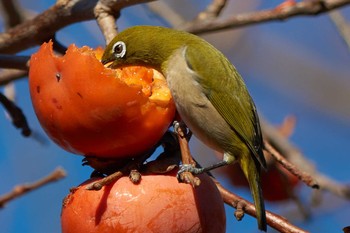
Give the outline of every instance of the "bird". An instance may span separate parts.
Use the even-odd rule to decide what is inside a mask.
[[[210,148],[223,153],[223,159],[218,163],[208,167],[205,171],[233,163],[238,162],[249,184],[256,210],[256,216],[258,223],[258,228],[263,231],[267,230],[265,207],[262,192],[260,178],[261,170],[266,169],[266,163],[263,153],[263,143],[262,134],[256,107],[241,76],[225,55],[204,39],[193,34],[184,31],[158,26],[139,25],[128,28],[121,32],[107,45],[101,60],[104,65],[109,64],[109,68],[117,68],[130,65],[141,65],[157,69],[164,75],[174,100],[178,112],[182,120],[198,139]]]

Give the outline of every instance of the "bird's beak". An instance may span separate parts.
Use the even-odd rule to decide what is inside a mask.
[[[111,57],[107,58],[103,58],[102,56],[101,62],[104,66],[105,65],[113,61],[113,59]]]

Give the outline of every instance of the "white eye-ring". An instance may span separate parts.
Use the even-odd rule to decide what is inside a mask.
[[[121,58],[125,56],[126,52],[126,46],[124,42],[123,41],[119,41],[117,42],[113,45],[112,50],[114,54],[115,57],[117,58]]]

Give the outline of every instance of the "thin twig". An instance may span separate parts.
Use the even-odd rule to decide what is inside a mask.
[[[23,70],[22,70],[4,69],[0,71],[0,86],[7,84],[11,82],[27,76],[28,72]]]
[[[328,191],[340,197],[350,200],[350,186],[346,184],[345,185],[337,182],[334,180],[322,174],[318,173],[314,176],[316,178],[320,186],[320,189]]]
[[[31,131],[28,124],[26,119],[22,111],[14,102],[10,100],[4,95],[0,92],[0,102],[5,108],[9,114],[12,120],[13,125],[17,128],[19,128],[23,131],[21,131],[22,135],[26,137],[30,136],[31,132]]]
[[[329,13],[329,15],[332,21],[338,30],[343,39],[347,45],[349,50],[350,48],[350,25],[346,20],[344,16],[342,15],[340,11],[333,11]]]
[[[302,1],[284,8],[281,10],[272,9],[259,11],[248,13],[244,13],[235,15],[225,19],[218,18],[214,20],[208,21],[197,21],[192,24],[187,24],[179,28],[179,29],[187,31],[195,34],[199,34],[223,30],[226,29],[232,29],[250,25],[272,21],[281,21],[290,18],[298,16],[312,16],[327,12],[340,7],[350,4],[350,0],[312,0],[308,1]]]
[[[289,161],[294,164],[298,166],[298,168],[309,173],[314,173],[315,169],[314,165],[309,161],[305,158],[307,157],[301,153],[299,149],[290,142],[277,128],[262,118],[260,118],[261,125],[262,131],[264,135],[264,139],[270,143],[273,147]]]
[[[268,142],[264,141],[264,146],[267,151],[271,153],[271,154],[280,164],[294,175],[296,176],[307,185],[313,188],[319,189],[319,186],[316,180],[309,174],[305,172],[301,171],[294,165],[287,161],[286,158],[281,155],[276,149],[271,146]]]
[[[29,192],[37,189],[52,182],[58,181],[66,176],[66,172],[61,168],[56,168],[52,173],[45,177],[35,182],[30,184],[26,184],[18,185],[10,192],[4,195],[0,196],[0,208],[3,208],[5,204],[12,200],[21,196]]]
[[[273,126],[267,122],[261,119],[261,124],[264,135],[265,140],[269,142],[275,150],[285,158],[292,164],[298,168],[299,170],[304,171],[310,175],[316,181],[319,186],[320,190],[325,190],[330,192],[338,196],[346,199],[350,199],[350,187],[346,185],[340,184],[334,180],[318,172],[314,165],[307,159],[305,155],[301,153],[299,149],[289,141]]]
[[[237,195],[232,193],[223,187],[216,179],[212,178],[219,190],[222,196],[225,203],[235,208],[239,207],[238,209],[254,217],[256,217],[256,212],[254,204],[248,201]],[[269,211],[266,211],[266,214],[267,224],[271,227],[279,231],[279,232],[298,233],[305,233],[308,232],[292,224],[285,219],[280,216]]]
[[[141,166],[146,160],[146,159],[150,157],[153,152],[152,150],[152,153],[147,153],[134,159],[129,162],[124,166],[113,173],[101,179],[90,184],[86,187],[86,189],[91,190],[99,190],[104,186],[116,181],[123,176],[128,175],[130,175],[131,170],[138,170]]]
[[[225,6],[227,2],[227,0],[212,0],[212,2],[208,5],[206,9],[198,14],[192,21],[188,22],[186,22],[179,12],[177,12],[166,3],[161,1],[154,2],[150,3],[147,4],[150,10],[156,14],[161,17],[174,27],[178,27],[179,25],[192,24],[196,23],[198,21],[211,20],[219,16]]]
[[[263,119],[260,119],[262,130],[264,134],[264,142],[266,150],[284,167],[293,174],[303,181],[309,186],[317,186],[314,175],[315,168],[296,147],[292,145],[281,131]],[[301,160],[303,162],[297,162]]]
[[[85,188],[88,190],[98,190],[102,189],[102,187],[107,185],[115,181],[116,181],[122,177],[125,176],[125,171],[118,171],[101,179],[90,184]]]
[[[212,20],[219,16],[222,11],[224,8],[227,2],[227,0],[212,0],[212,1],[207,7],[204,11],[200,12],[194,20],[193,23],[196,21],[205,21]]]

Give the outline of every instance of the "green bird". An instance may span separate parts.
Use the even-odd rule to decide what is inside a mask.
[[[129,65],[143,65],[157,69],[164,75],[176,105],[177,110],[183,121],[196,136],[209,147],[224,154],[223,159],[220,163],[201,170],[202,172],[238,161],[249,183],[255,205],[259,230],[267,231],[264,202],[260,184],[260,171],[262,167],[266,169],[266,163],[263,153],[262,135],[256,108],[243,80],[237,70],[221,52],[203,39],[190,33],[162,27],[152,26],[136,26],[127,29],[117,35],[106,48],[102,58],[102,64],[111,63],[110,67],[114,68]]]

